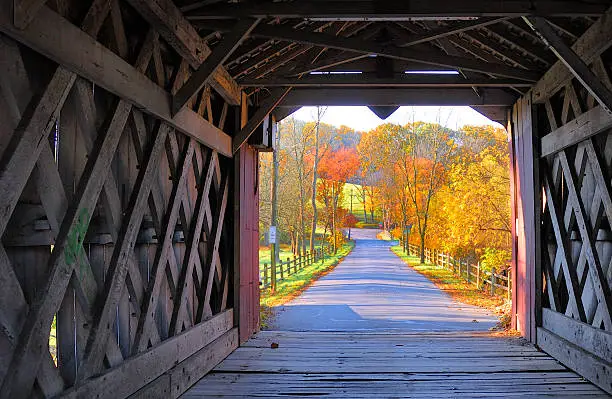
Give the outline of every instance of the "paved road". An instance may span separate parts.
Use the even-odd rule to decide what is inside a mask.
[[[470,331],[487,330],[497,324],[497,318],[486,310],[456,302],[427,279],[408,267],[389,249],[391,243],[375,239],[378,230],[353,229],[352,236],[356,242],[356,248],[331,273],[320,279],[300,296],[278,309],[269,329],[295,331],[341,331],[364,330],[415,332],[426,331]]]

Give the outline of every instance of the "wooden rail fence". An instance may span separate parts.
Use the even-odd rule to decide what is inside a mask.
[[[507,271],[508,275],[502,275],[494,272],[483,270],[479,262],[474,265],[463,259],[456,259],[447,253],[433,249],[425,248],[425,260],[430,263],[451,270],[455,274],[464,279],[469,283],[472,283],[481,289],[487,288],[491,295],[500,295],[500,290],[505,293],[507,300],[511,300],[512,286],[511,270]],[[409,243],[407,246],[402,245],[403,251],[409,255],[419,253],[419,247]]]
[[[282,260],[276,266],[276,282],[278,282],[319,261],[324,261],[326,253],[331,255],[332,249],[330,248],[326,248],[324,249],[317,249],[313,252],[308,251],[304,254],[295,255],[292,257],[287,257],[284,262]],[[272,277],[272,268],[270,264],[264,263],[263,268],[260,267],[260,288],[266,288],[271,285]]]

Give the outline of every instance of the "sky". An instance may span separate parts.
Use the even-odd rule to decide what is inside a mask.
[[[443,107],[420,106],[414,107],[401,107],[384,121],[379,118],[365,106],[328,106],[323,117],[323,122],[336,126],[345,125],[359,131],[368,131],[384,123],[392,123],[404,125],[409,122],[418,121],[438,123],[446,127],[457,130],[465,125],[490,125],[503,128],[503,126],[490,120],[481,114],[467,106]],[[302,107],[292,115],[297,119],[305,121],[316,121],[316,107]]]

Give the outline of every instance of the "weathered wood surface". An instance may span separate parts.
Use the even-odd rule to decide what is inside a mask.
[[[428,333],[418,334],[327,332],[260,332],[237,350],[182,396],[186,399],[221,397],[297,397],[308,396],[344,398],[393,397],[568,397],[583,396],[604,398],[608,395],[521,339],[496,337],[486,333]],[[278,343],[278,348],[272,350],[271,343]]]
[[[162,49],[159,32],[144,25],[138,34],[122,25],[132,17],[120,1],[95,0],[78,28],[57,1],[41,4],[24,31],[13,27],[9,11],[13,1],[0,1],[0,40],[2,75],[0,82],[0,159],[0,190],[2,197],[0,260],[0,398],[53,397],[147,397],[151,389],[166,393],[162,397],[176,397],[238,346],[238,330],[234,318],[232,288],[231,220],[225,210],[233,205],[228,182],[234,169],[227,155],[231,155],[231,138],[211,121],[237,131],[226,102],[205,88],[200,105],[193,102],[171,119],[169,88],[178,88],[189,75],[172,74],[173,62]]]
[[[608,12],[573,45],[574,54],[567,49],[559,53],[560,58],[568,56],[569,69],[558,63],[535,86],[533,99],[543,105],[533,107],[534,117],[534,136],[539,137],[542,152],[539,164],[544,200],[539,214],[542,220],[539,241],[542,249],[540,274],[544,281],[537,292],[541,294],[541,305],[536,305],[536,312],[541,316],[537,331],[537,344],[553,356],[608,392],[612,394],[612,293],[610,222],[612,218],[612,192],[610,186],[612,147],[612,122],[606,109],[609,105],[611,83],[606,53],[612,44],[611,40],[601,40],[612,35],[612,16]],[[539,30],[549,27],[540,25]],[[577,61],[576,54],[582,59]]]

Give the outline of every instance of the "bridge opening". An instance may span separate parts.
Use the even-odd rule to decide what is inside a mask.
[[[260,153],[259,198],[260,229],[259,254],[262,318],[263,328],[286,330],[372,330],[407,331],[488,330],[494,328],[500,315],[509,329],[511,292],[508,286],[512,248],[510,221],[510,184],[508,135],[503,127],[468,107],[400,107],[384,121],[366,107],[319,107],[302,108],[279,123],[275,131],[275,153]],[[392,250],[414,262],[444,267],[444,277],[436,275],[438,283],[455,273],[456,279],[447,291],[457,294],[469,303],[455,302],[408,266]],[[490,309],[478,309],[474,304],[486,304]],[[319,281],[318,277],[333,270]]]

